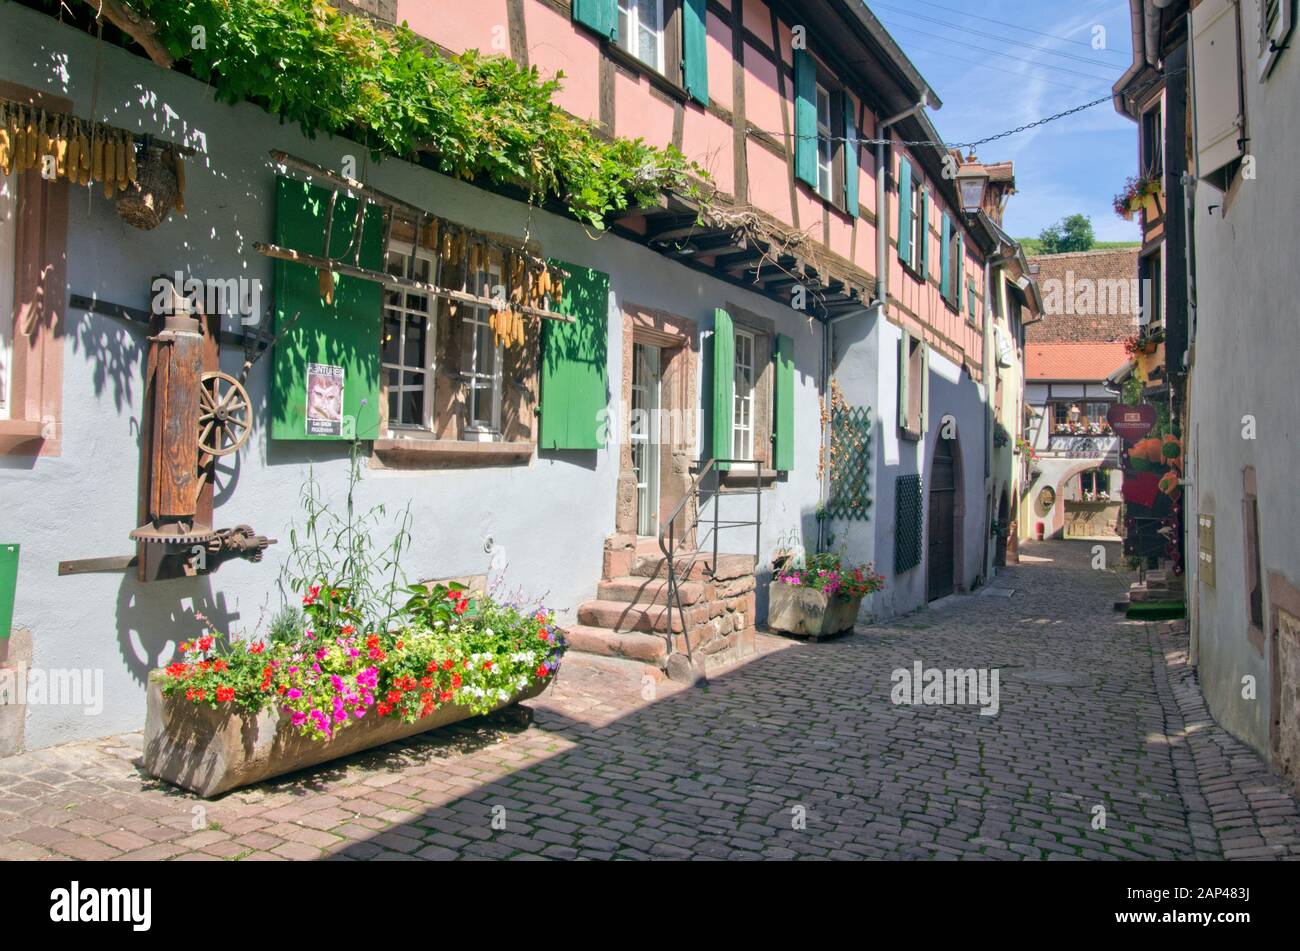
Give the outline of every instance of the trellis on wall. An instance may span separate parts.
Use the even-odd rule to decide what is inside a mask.
[[[831,419],[829,464],[830,468],[830,491],[825,511],[829,517],[850,520],[867,520],[871,503],[870,490],[872,421],[869,408],[848,406],[841,398],[834,401]]]
[[[896,488],[895,565],[895,574],[900,574],[920,564],[922,555],[922,531],[923,513],[921,483],[921,475],[905,475],[897,477]]]

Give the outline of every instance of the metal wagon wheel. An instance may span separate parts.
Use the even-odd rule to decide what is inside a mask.
[[[200,390],[199,451],[207,456],[218,457],[235,452],[245,444],[250,435],[252,418],[251,403],[247,392],[239,380],[223,372],[207,372],[202,375]]]

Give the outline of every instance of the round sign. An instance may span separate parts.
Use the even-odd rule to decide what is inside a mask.
[[[1037,498],[1038,514],[1044,516],[1053,509],[1056,499],[1056,492],[1051,486],[1042,488]]]

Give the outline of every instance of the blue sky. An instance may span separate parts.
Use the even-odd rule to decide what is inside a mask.
[[[1130,14],[1125,0],[866,0],[945,104],[930,114],[945,141],[966,142],[1019,126],[1103,96],[1131,61]],[[1108,102],[1073,116],[981,147],[978,153],[983,162],[1014,160],[1018,192],[1008,203],[1005,225],[1016,237],[1036,237],[1044,227],[1069,214],[1081,212],[1091,217],[1098,240],[1139,240],[1138,225],[1116,217],[1110,201],[1136,169],[1137,125],[1119,116]],[[1093,49],[1094,29],[1104,27],[1104,50]]]

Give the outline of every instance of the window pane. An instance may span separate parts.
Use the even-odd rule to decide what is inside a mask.
[[[407,321],[405,343],[404,365],[408,367],[424,367],[425,363],[426,331],[427,323],[424,317],[416,315],[407,315]]]
[[[391,364],[400,361],[400,317],[391,310],[384,310],[384,317],[382,343],[382,362]]]

